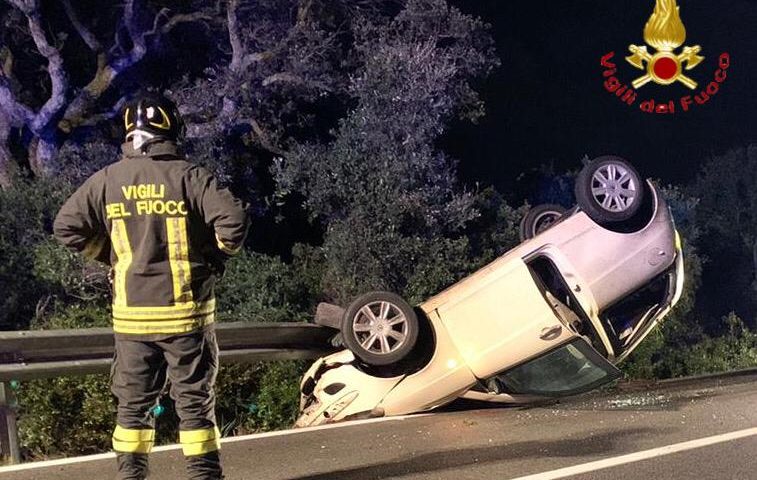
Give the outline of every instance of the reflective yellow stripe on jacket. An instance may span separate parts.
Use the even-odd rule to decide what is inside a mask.
[[[112,222],[111,235],[111,239],[117,259],[114,268],[114,306],[127,306],[126,276],[132,261],[132,251],[130,245],[125,223],[123,219],[114,219]]]
[[[192,282],[191,265],[189,259],[189,246],[186,217],[168,217],[166,221],[166,236],[174,305],[166,306],[130,306],[128,299],[127,274],[132,262],[132,253],[124,219],[113,219],[111,238],[117,258],[115,266],[113,314],[113,325],[115,333],[130,334],[177,334],[190,332],[201,328],[214,322],[215,300],[211,299],[203,302],[195,302],[191,286]]]
[[[184,333],[199,329],[214,322],[215,316],[215,299],[211,299],[205,302],[190,302],[177,304],[173,306],[149,307],[113,306],[113,313],[114,331],[118,333],[133,334],[163,334]]]
[[[187,237],[186,217],[173,217],[166,220],[169,261],[172,274],[174,297],[175,302],[179,304],[191,302],[193,298],[191,287],[191,267],[189,261],[189,247]]]
[[[217,233],[216,236],[217,248],[228,255],[235,255],[240,252],[243,246],[244,245],[240,244],[235,247],[227,245],[224,241],[223,242]]]

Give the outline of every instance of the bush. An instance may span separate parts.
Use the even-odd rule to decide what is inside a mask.
[[[660,332],[645,341],[633,355],[633,359],[623,367],[626,374],[633,378],[659,379],[720,372],[753,367],[757,367],[757,333],[748,329],[739,317],[732,313],[720,320],[722,324],[728,331],[727,335],[712,337],[706,334],[700,329],[691,329],[677,320],[665,325]],[[681,334],[681,330],[689,330],[685,336]]]
[[[27,327],[31,319],[35,317],[40,303],[44,303],[50,294],[58,291],[60,285],[35,275],[35,247],[48,239],[54,215],[66,196],[70,191],[70,187],[65,184],[51,180],[41,180],[33,181],[17,178],[9,188],[0,190],[0,267],[0,292],[4,292],[0,299],[0,329],[22,329]]]
[[[119,148],[111,143],[100,138],[92,138],[80,144],[72,141],[64,143],[60,149],[58,154],[61,176],[65,181],[73,185],[80,184],[95,172],[116,161],[120,158]]]
[[[20,410],[19,433],[25,458],[42,458],[54,455],[84,454],[101,452],[110,448],[110,436],[115,422],[115,406],[111,399],[108,375],[92,375],[83,377],[68,377],[22,382],[17,393]],[[39,319],[35,327],[52,329],[106,326],[110,324],[110,316],[106,307],[91,304],[67,306],[56,304],[51,314]]]
[[[216,292],[218,299],[217,311],[220,321],[256,321],[271,322],[302,321],[306,319],[305,312],[310,310],[312,294],[298,266],[286,264],[277,258],[261,254],[244,251],[227,261],[225,276],[217,285]]]
[[[93,375],[85,377],[64,377],[26,382],[21,384],[17,393],[20,408],[19,425],[19,432],[24,458],[29,459],[39,459],[58,455],[87,454],[101,452],[110,449],[110,438],[115,419],[115,406],[111,399],[108,375]]]

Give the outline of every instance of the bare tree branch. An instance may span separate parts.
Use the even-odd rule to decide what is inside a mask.
[[[5,122],[9,125],[13,125],[18,126],[24,124],[32,118],[34,114],[33,111],[18,101],[13,93],[12,85],[14,81],[13,75],[14,59],[13,53],[7,46],[3,46],[0,52],[0,58],[2,61],[2,66],[0,69],[0,104]],[[7,140],[7,136],[1,136],[0,141]]]
[[[69,0],[61,0],[65,11],[72,25],[82,39],[91,50],[97,53],[101,52],[103,50],[102,45],[92,32],[81,22],[71,4]]]
[[[312,10],[313,4],[314,4],[313,0],[302,0],[298,6],[297,19],[296,25],[298,26],[302,25],[307,22]]]
[[[249,66],[254,63],[260,62],[264,62],[272,59],[275,55],[274,51],[269,51],[249,53],[245,55],[242,61],[242,70],[246,69]]]
[[[51,121],[65,106],[68,87],[68,75],[64,68],[63,59],[60,51],[49,43],[43,28],[39,0],[26,0],[25,5],[27,9],[24,13],[26,14],[31,35],[39,53],[48,60],[48,72],[52,87],[50,97],[34,117],[30,125],[31,130],[37,134],[49,126]],[[16,3],[21,0],[12,0]]]
[[[0,50],[0,60],[2,61],[2,65],[0,68],[0,74],[8,78],[9,80],[13,78],[13,70],[15,63],[15,57],[13,53],[7,46],[3,46]]]
[[[229,41],[232,48],[232,58],[229,67],[232,72],[239,73],[243,72],[247,67],[253,63],[267,61],[274,57],[275,51],[271,50],[260,52],[248,52],[243,44],[238,23],[237,11],[239,4],[239,0],[230,0],[227,9],[227,26],[229,37]]]
[[[183,23],[204,20],[212,20],[207,12],[202,11],[186,14],[177,14],[169,17],[170,10],[166,8],[160,10],[154,17],[152,23],[152,28],[148,30],[140,26],[137,20],[135,10],[137,6],[134,0],[127,0],[124,9],[123,21],[132,44],[132,51],[126,52],[121,45],[119,38],[120,32],[116,32],[113,46],[107,55],[103,52],[98,53],[98,69],[90,82],[80,90],[77,96],[72,100],[58,126],[65,132],[69,132],[79,126],[92,124],[92,120],[85,121],[85,117],[92,110],[99,99],[111,86],[118,76],[124,73],[144,58],[148,49],[148,39],[169,33],[175,27]],[[96,119],[106,119],[101,115],[97,115]],[[168,20],[161,25],[163,19]],[[108,56],[112,58],[107,62]]]
[[[167,34],[177,26],[183,23],[188,23],[197,22],[202,20],[210,22],[214,20],[214,17],[208,13],[203,11],[196,12],[183,14],[176,14],[170,17],[169,19],[160,29],[160,34]]]
[[[132,51],[126,52],[121,46],[119,28],[115,34],[114,45],[109,51],[110,61],[107,61],[107,57],[102,51],[98,55],[98,68],[94,76],[87,85],[80,90],[76,97],[72,100],[58,125],[62,131],[68,132],[81,125],[88,112],[93,108],[97,101],[119,75],[127,70],[142,59],[147,52],[146,37],[146,32],[140,28],[135,17],[135,0],[126,0],[124,7],[123,21],[132,44]],[[162,10],[156,16],[155,22],[158,16],[162,15]],[[120,50],[120,54],[116,54]]]
[[[275,83],[282,82],[292,83],[305,84],[304,79],[298,75],[293,74],[288,72],[279,72],[268,76],[262,80],[261,84],[264,86],[268,86]]]
[[[214,134],[222,130],[237,113],[237,104],[233,99],[226,95],[222,98],[222,108],[219,114],[211,119],[203,118],[203,121],[197,122],[191,121],[191,116],[193,112],[182,112],[188,121],[187,134],[188,138],[203,138]],[[226,24],[230,43],[232,51],[232,57],[228,67],[235,76],[241,73],[246,67],[244,64],[245,55],[246,51],[243,44],[238,24],[237,11],[239,7],[239,0],[230,0],[227,5],[226,12]]]
[[[8,144],[11,126],[10,118],[2,108],[0,108],[0,188],[5,189],[11,185],[11,180],[13,160]]]
[[[175,14],[168,9],[162,9],[149,20],[141,15],[149,10],[145,0],[124,0],[121,22],[114,35],[113,46],[109,49],[80,18],[72,0],[60,0],[67,18],[73,28],[97,58],[97,69],[87,85],[70,95],[71,89],[60,49],[46,31],[47,23],[43,15],[41,0],[4,0],[27,19],[28,29],[37,51],[47,61],[46,70],[50,80],[49,92],[43,94],[48,98],[37,112],[19,100],[12,75],[15,58],[9,48],[0,45],[0,161],[0,186],[7,183],[13,160],[9,150],[10,134],[13,128],[26,127],[34,134],[26,146],[30,164],[36,173],[46,175],[56,170],[56,157],[61,136],[82,125],[91,125],[113,118],[121,108],[125,100],[121,99],[106,112],[96,113],[97,104],[119,76],[128,71],[146,56],[152,44],[178,26],[188,22],[214,22],[210,8]],[[215,5],[217,13],[221,13],[220,0]]]
[[[124,10],[124,22],[132,44],[132,49],[128,56],[129,66],[141,60],[147,51],[146,40],[146,32],[140,29],[135,14],[135,0],[126,0]],[[162,15],[160,11],[157,15]]]
[[[258,142],[261,146],[267,150],[280,156],[286,157],[288,156],[287,152],[279,148],[271,141],[270,136],[259,123],[254,119],[246,119],[245,121],[249,124],[252,129],[253,134],[253,141]]]
[[[31,9],[31,4],[34,3],[34,0],[29,1],[27,0],[6,0],[6,2],[13,6],[20,11],[25,14],[29,13]]]
[[[29,108],[18,101],[11,90],[8,79],[4,75],[0,77],[0,106],[2,104],[3,112],[9,119],[11,123],[18,126],[29,122],[34,116],[34,112]]]
[[[94,126],[102,122],[111,120],[119,115],[127,101],[127,97],[125,96],[119,99],[109,110],[93,115],[88,116],[85,120],[81,121],[77,126]]]
[[[232,49],[232,58],[229,67],[233,72],[238,73],[242,70],[242,63],[245,52],[240,35],[236,11],[238,7],[238,0],[230,0],[227,9],[227,24],[229,39]]]

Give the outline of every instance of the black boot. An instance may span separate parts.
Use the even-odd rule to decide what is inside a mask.
[[[136,453],[117,453],[117,461],[118,469],[117,480],[145,480],[148,473],[148,455]]]
[[[224,478],[220,462],[219,451],[214,451],[200,455],[188,456],[186,459],[187,471],[189,480],[223,480]]]

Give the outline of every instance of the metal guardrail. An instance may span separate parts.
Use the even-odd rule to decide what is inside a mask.
[[[20,331],[0,332],[0,438],[2,445],[1,453],[15,463],[20,462],[20,455],[16,422],[16,401],[11,383],[16,381],[102,373],[109,371],[114,351],[114,337],[111,328],[95,328],[89,329]],[[245,363],[249,362],[316,358],[335,349],[329,341],[336,331],[330,328],[304,323],[264,323],[235,322],[231,323],[218,323],[215,328],[219,346],[221,363]]]

